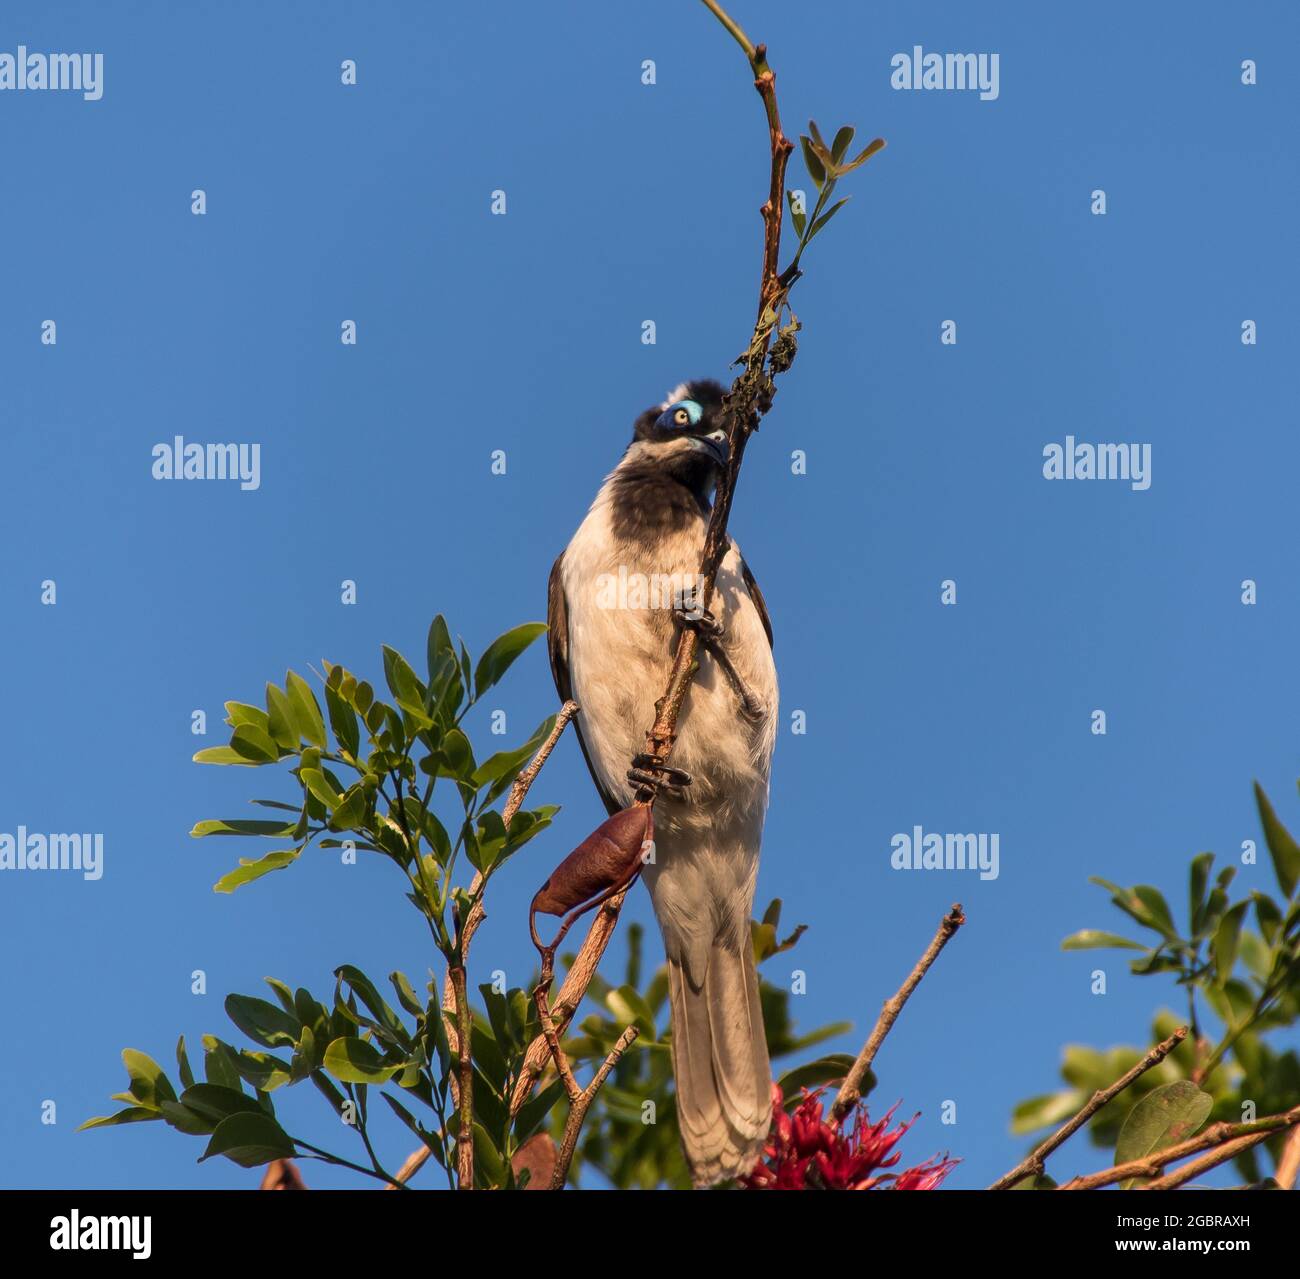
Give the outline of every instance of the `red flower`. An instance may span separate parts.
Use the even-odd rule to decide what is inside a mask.
[[[889,1131],[895,1107],[873,1125],[864,1106],[859,1107],[847,1136],[837,1122],[828,1122],[823,1114],[822,1089],[807,1091],[792,1113],[786,1112],[780,1087],[773,1084],[773,1121],[762,1159],[740,1184],[747,1189],[809,1189],[864,1190],[877,1188],[910,1189],[935,1189],[958,1161],[939,1157],[898,1174],[879,1171],[897,1165],[902,1153],[893,1149],[916,1118]]]

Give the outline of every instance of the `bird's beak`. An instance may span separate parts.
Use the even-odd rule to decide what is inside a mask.
[[[720,469],[725,467],[729,457],[729,444],[726,431],[720,429],[702,437],[692,437],[692,445],[708,454]]]

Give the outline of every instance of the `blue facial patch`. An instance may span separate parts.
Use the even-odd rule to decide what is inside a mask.
[[[662,413],[656,425],[665,429],[684,429],[697,425],[703,416],[703,410],[697,402],[689,400],[682,400],[672,405]]]

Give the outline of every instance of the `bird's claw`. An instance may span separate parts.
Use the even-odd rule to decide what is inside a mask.
[[[761,721],[766,713],[764,705],[748,686],[735,667],[722,644],[724,626],[710,611],[697,603],[693,596],[683,597],[682,605],[673,610],[673,615],[680,625],[695,631],[701,644],[713,657],[732,684],[740,700],[742,714],[752,722]]]
[[[674,798],[683,798],[692,781],[691,775],[684,770],[663,763],[652,755],[643,753],[634,757],[626,778],[640,789],[654,795],[662,790]]]

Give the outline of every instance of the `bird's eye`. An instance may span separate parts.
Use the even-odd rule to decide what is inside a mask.
[[[668,407],[659,418],[658,425],[662,428],[686,429],[697,425],[703,417],[703,409],[697,402],[690,400],[682,400]]]

